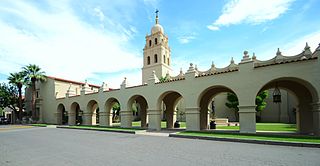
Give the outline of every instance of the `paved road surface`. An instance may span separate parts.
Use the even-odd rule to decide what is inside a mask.
[[[320,148],[314,148],[290,147],[283,146],[263,145],[240,143],[224,142],[163,137],[104,132],[48,128],[20,128],[7,126],[5,130],[3,126],[0,126],[0,165],[3,166],[67,166],[71,165],[82,166],[120,166],[124,165],[129,166],[143,165],[150,166],[177,166],[181,165],[188,166],[200,166],[211,165],[222,166],[226,165],[247,166],[257,166],[261,165],[266,166],[270,165],[279,166],[320,166]]]

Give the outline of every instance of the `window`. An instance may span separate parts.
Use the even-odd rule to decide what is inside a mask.
[[[158,61],[157,54],[155,54],[154,57],[154,63],[157,63]]]
[[[155,43],[157,46],[157,38],[155,38]]]
[[[162,63],[166,63],[166,58],[164,54],[163,56],[163,60],[164,62]]]
[[[39,91],[36,91],[36,98],[39,98]]]
[[[150,41],[149,39],[149,47],[151,47],[152,43],[151,39]]]
[[[150,65],[150,56],[148,56],[147,59],[147,65]]]
[[[168,57],[167,60],[168,65],[170,65],[170,59]]]

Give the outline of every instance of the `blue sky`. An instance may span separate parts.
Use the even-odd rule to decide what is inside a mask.
[[[32,63],[39,65],[48,75],[78,81],[88,80],[88,82],[100,85],[103,81],[115,88],[119,87],[124,77],[128,78],[129,84],[136,85],[141,83],[141,72],[143,52],[145,41],[145,35],[150,33],[151,28],[154,24],[155,9],[159,9],[159,21],[169,38],[169,44],[171,48],[172,66],[177,75],[181,67],[185,73],[191,62],[198,65],[199,70],[208,70],[213,60],[217,67],[224,67],[228,65],[232,56],[237,63],[241,60],[243,51],[248,50],[250,55],[254,52],[259,60],[266,60],[275,56],[276,50],[279,47],[284,55],[292,56],[301,52],[307,41],[313,50],[317,47],[320,41],[320,0],[314,0],[203,0],[199,1],[187,0],[94,0],[87,1],[80,0],[0,0],[0,82],[5,81],[10,72],[18,72],[22,66]]]

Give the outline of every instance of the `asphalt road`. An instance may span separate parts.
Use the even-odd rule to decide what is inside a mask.
[[[220,166],[228,165],[245,166],[257,166],[261,165],[266,166],[270,165],[275,166],[320,166],[320,148],[289,147],[285,146],[264,145],[240,143],[185,139],[154,136],[137,135],[105,132],[63,129],[49,128],[14,128],[6,127],[6,130],[0,125],[0,166],[44,166],[64,166],[68,165],[85,166],[111,166],[134,165],[161,166],[180,166],[178,165],[191,166],[213,165]]]

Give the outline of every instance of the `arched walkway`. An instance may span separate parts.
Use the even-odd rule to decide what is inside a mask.
[[[66,112],[65,106],[63,104],[59,104],[57,108],[57,124],[63,125],[68,124],[68,112]]]
[[[217,95],[221,93],[225,93],[226,92],[235,94],[236,93],[229,88],[224,86],[213,86],[204,90],[200,95],[198,99],[198,102],[200,110],[200,130],[204,130],[209,129],[209,124],[210,114],[212,113],[212,109],[211,105],[214,97]]]
[[[165,115],[166,124],[166,128],[170,129],[174,127],[174,123],[176,122],[176,107],[179,101],[183,98],[181,94],[177,92],[173,91],[169,91],[167,92],[166,92],[161,95],[160,96],[158,100],[158,109],[163,111],[164,117]]]
[[[146,128],[147,128],[148,119],[147,116],[147,111],[148,105],[146,100],[143,96],[139,95],[135,95],[131,97],[128,102],[128,108],[133,110],[133,120],[138,119],[136,120],[141,120],[141,126],[139,127]]]
[[[298,107],[296,111],[296,113],[297,131],[302,134],[317,134],[317,132],[319,132],[318,126],[319,120],[317,116],[313,115],[313,104],[318,102],[319,98],[317,92],[313,86],[309,83],[306,81],[296,78],[291,78],[282,77],[284,78],[280,78],[272,80],[267,83],[261,88],[259,92],[270,89],[275,89],[275,87],[278,87],[279,89],[283,89],[290,92],[296,96],[298,101]]]
[[[105,103],[106,116],[105,120],[106,122],[106,126],[113,126],[114,123],[118,124],[117,125],[121,122],[120,111],[120,102],[115,98],[109,98]]]
[[[99,120],[99,116],[98,112],[99,108],[97,101],[93,100],[92,100],[88,102],[87,107],[87,112],[84,113],[85,118],[84,118],[86,122],[83,124],[90,125],[97,125],[97,121]]]
[[[68,118],[68,124],[71,125],[78,125],[82,124],[82,117],[83,111],[80,110],[80,105],[76,102],[75,102],[71,104],[70,113],[69,111]]]

